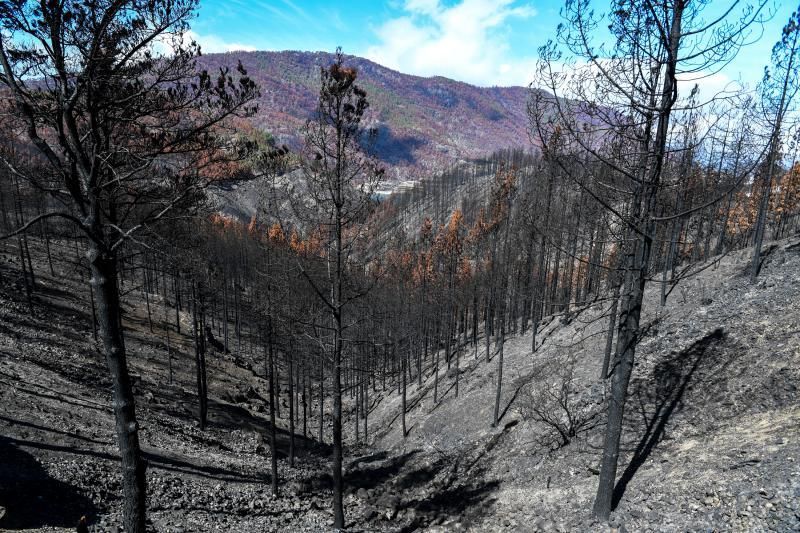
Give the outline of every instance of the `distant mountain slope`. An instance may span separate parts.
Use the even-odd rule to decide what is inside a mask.
[[[377,128],[379,133],[375,148],[376,155],[392,169],[391,175],[396,178],[413,177],[439,170],[460,159],[476,158],[500,149],[530,146],[526,106],[529,90],[523,87],[478,87],[441,77],[425,78],[399,73],[365,59],[351,56],[347,58],[347,64],[359,70],[359,82],[367,92],[371,106],[368,115],[368,125]],[[206,55],[200,59],[205,67],[211,69],[224,65],[234,66],[237,59],[241,60],[251,77],[260,85],[262,93],[258,114],[253,119],[254,124],[270,132],[282,143],[297,147],[301,142],[300,129],[314,110],[318,92],[319,68],[333,62],[333,54],[318,52],[288,52],[238,52]]]

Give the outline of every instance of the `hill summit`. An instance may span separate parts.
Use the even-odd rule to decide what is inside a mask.
[[[378,136],[373,148],[376,156],[389,167],[391,178],[415,177],[445,168],[455,161],[481,157],[500,149],[523,148],[530,146],[526,108],[529,89],[524,87],[479,87],[438,76],[427,78],[400,73],[363,58],[348,56],[345,62],[358,70],[360,85],[367,91],[370,107],[366,124],[376,129]],[[300,51],[267,52],[259,51],[204,55],[201,59],[202,65],[210,70],[240,61],[260,87],[259,112],[251,120],[258,127],[273,134],[278,141],[297,148],[302,144],[302,127],[315,109],[319,87],[319,68],[333,63],[333,53]]]

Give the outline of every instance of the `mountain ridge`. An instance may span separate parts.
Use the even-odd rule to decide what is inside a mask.
[[[359,84],[367,93],[370,105],[364,125],[377,129],[377,138],[373,147],[374,153],[388,168],[390,178],[396,180],[422,177],[441,170],[460,160],[479,158],[501,149],[532,148],[528,133],[527,104],[530,89],[523,87],[480,87],[441,76],[425,77],[402,73],[361,57],[345,55],[345,62],[359,71]],[[255,127],[270,132],[278,141],[296,149],[302,146],[302,127],[315,110],[319,80],[319,68],[332,64],[334,55],[326,52],[270,51],[245,52],[241,51],[202,55],[199,60],[201,66],[210,70],[239,61],[261,88],[258,113],[249,120]]]

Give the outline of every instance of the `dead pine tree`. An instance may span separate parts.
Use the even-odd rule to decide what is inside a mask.
[[[56,218],[74,225],[86,238],[88,259],[99,327],[100,351],[104,354],[112,384],[112,401],[122,465],[123,525],[128,533],[145,533],[145,463],[141,453],[131,380],[128,371],[120,309],[119,271],[120,254],[136,237],[155,233],[175,212],[189,213],[196,207],[209,178],[205,171],[212,165],[238,155],[228,136],[223,135],[225,117],[252,113],[251,103],[259,92],[241,67],[237,76],[223,68],[218,78],[195,68],[199,47],[183,40],[198,3],[191,0],[133,0],[92,2],[4,2],[0,11],[0,86],[13,102],[13,128],[30,142],[36,154],[36,167],[28,173],[13,160],[4,157],[2,162],[18,176],[53,198],[53,206],[9,234],[17,236],[44,219]],[[160,53],[151,46],[158,41],[168,50]],[[158,164],[169,153],[170,165]],[[192,112],[202,105],[202,112]]]
[[[625,274],[621,286],[616,351],[610,365],[611,393],[594,515],[607,520],[615,500],[615,485],[627,391],[634,363],[645,287],[650,276],[651,258],[659,224],[687,214],[683,212],[661,217],[659,202],[664,186],[664,172],[670,150],[671,120],[678,104],[682,113],[688,108],[685,97],[682,101],[678,78],[704,72],[731,59],[747,40],[748,28],[761,22],[764,2],[745,6],[733,1],[722,17],[705,16],[709,4],[681,0],[656,4],[648,1],[613,2],[608,15],[594,11],[587,0],[568,0],[562,12],[566,22],[559,27],[557,39],[541,48],[534,85],[548,92],[532,92],[531,119],[533,135],[541,141],[543,154],[555,163],[573,184],[611,214],[623,230],[620,264]],[[602,44],[602,33],[594,30],[600,25],[610,28],[611,40]],[[586,164],[611,169],[609,173],[585,173]]]
[[[800,37],[800,11],[795,11],[785,26],[781,38],[773,47],[771,65],[765,71],[764,77],[759,86],[760,108],[768,130],[768,139],[767,159],[762,169],[761,195],[756,224],[750,271],[750,282],[755,284],[761,265],[761,250],[764,237],[770,203],[770,197],[783,143],[781,134],[784,128],[787,115],[794,109],[793,103],[800,89]]]
[[[360,283],[357,269],[351,268],[356,246],[362,236],[362,229],[367,215],[374,205],[372,197],[383,173],[363,148],[375,134],[363,128],[361,121],[369,105],[366,92],[356,83],[357,71],[345,65],[345,56],[338,49],[331,65],[320,69],[320,89],[317,107],[304,129],[305,151],[302,155],[302,172],[306,190],[290,197],[294,217],[304,225],[299,228],[318,253],[297,260],[296,267],[324,309],[325,318],[323,330],[330,331],[330,340],[319,339],[323,354],[331,364],[330,386],[333,403],[332,417],[333,461],[333,528],[344,528],[343,487],[342,399],[345,358],[352,354],[352,346],[345,338],[347,315],[354,303],[369,291]],[[320,364],[320,404],[322,404],[323,368]],[[320,438],[322,434],[322,416],[320,416]]]
[[[497,239],[501,251],[497,267],[500,273],[500,284],[497,292],[499,325],[500,333],[497,342],[497,378],[492,423],[492,427],[497,426],[499,419],[503,377],[504,349],[506,330],[506,320],[508,293],[508,265],[510,261],[511,253],[509,245],[509,232],[511,225],[511,213],[517,178],[515,169],[506,169],[501,167],[496,177],[495,187],[492,192],[491,218],[495,231],[491,231],[488,238]]]

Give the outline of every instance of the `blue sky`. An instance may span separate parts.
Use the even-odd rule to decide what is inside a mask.
[[[202,0],[199,15],[193,26],[193,32],[205,52],[243,50],[285,50],[332,51],[340,45],[346,53],[366,57],[401,72],[425,76],[440,75],[482,86],[527,85],[530,81],[538,47],[554,36],[556,27],[561,20],[559,12],[563,2],[536,0],[367,0],[331,2],[324,0]],[[752,85],[760,78],[772,47],[797,3],[793,0],[771,4],[776,16],[764,26],[764,35],[759,41],[743,50],[736,59],[720,73],[704,80],[703,85],[717,91],[732,81],[740,79]],[[713,0],[708,18],[717,10],[726,8],[732,0]],[[596,10],[603,12],[611,2],[597,0]]]

